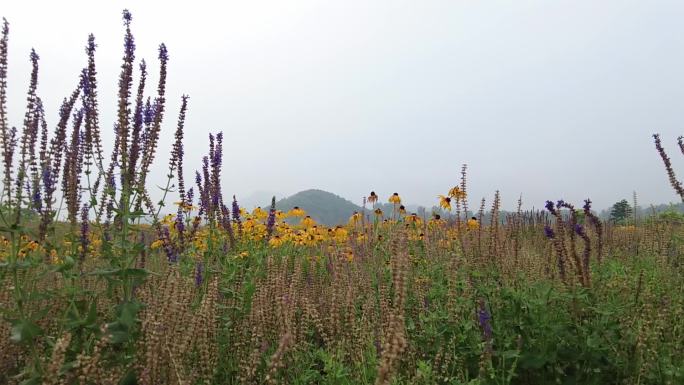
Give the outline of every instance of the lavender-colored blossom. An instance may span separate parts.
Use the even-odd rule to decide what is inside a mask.
[[[478,322],[482,330],[482,335],[485,342],[491,343],[493,335],[493,332],[491,324],[491,314],[487,310],[483,300],[480,300],[478,311]]]
[[[159,53],[158,57],[160,61],[164,62],[164,63],[168,61],[169,59],[168,51],[166,45],[163,43],[161,43],[158,50],[160,52]]]
[[[237,223],[238,222],[240,222],[240,208],[235,195],[233,195],[232,210],[233,221]]]
[[[49,167],[45,167],[42,172],[42,179],[43,185],[46,191],[50,192],[54,191],[55,186],[56,182],[52,175],[52,173]]]
[[[178,262],[178,256],[172,244],[168,227],[164,226],[162,230],[164,249],[167,256],[168,263],[174,263]]]
[[[276,218],[276,206],[275,197],[273,197],[272,200],[271,205],[268,216],[266,225],[267,229],[267,233],[269,237],[270,237],[273,232],[275,224]]]
[[[107,186],[110,190],[111,192],[109,193],[114,194],[116,193],[117,186],[116,188],[116,179],[114,175],[110,175]]]
[[[582,235],[584,233],[584,229],[582,225],[578,223],[574,225],[574,230],[578,235]]]
[[[123,13],[123,19],[126,25],[128,25],[132,20],[132,16],[129,10],[128,9],[124,9],[122,13]]]
[[[221,201],[221,223],[224,229],[228,232],[230,244],[231,249],[234,249],[236,244],[234,232],[232,226],[230,217],[230,213],[227,207]]]
[[[556,212],[553,201],[547,200],[545,204],[545,208],[550,212],[555,215]]]
[[[127,33],[124,40],[125,54],[132,61],[134,56],[135,48],[135,43],[133,35],[129,33]]]
[[[148,97],[144,107],[143,110],[143,121],[145,125],[149,125],[153,122],[155,114],[156,106],[157,105],[151,104],[150,98]]]
[[[88,205],[84,204],[81,210],[81,228],[80,241],[81,245],[80,260],[82,263],[85,259],[86,253],[89,242],[88,238],[89,226],[88,219],[89,209]]]
[[[195,285],[198,287],[202,285],[204,278],[203,274],[204,270],[204,266],[202,262],[197,262],[195,270]]]
[[[585,212],[586,212],[591,210],[591,203],[592,203],[590,199],[586,199],[585,201],[584,199],[584,204],[583,208]]]
[[[33,205],[34,209],[38,212],[41,212],[42,208],[42,197],[41,192],[39,188],[34,188],[33,191],[32,197]]]
[[[544,231],[547,238],[551,239],[555,238],[555,233],[553,229],[549,226],[548,225],[544,227]]]
[[[192,187],[187,191],[186,198],[186,204],[190,206],[194,205],[193,204],[194,198],[194,190]]]
[[[179,235],[183,233],[185,229],[184,215],[183,213],[182,206],[181,206],[178,211],[178,212],[176,216],[175,226],[179,234]]]

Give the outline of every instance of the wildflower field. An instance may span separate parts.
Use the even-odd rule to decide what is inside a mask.
[[[39,93],[38,55],[34,52],[23,121],[17,129],[9,124],[21,117],[7,108],[9,24],[4,20],[0,45],[0,140],[3,159],[0,228],[0,384],[618,384],[684,384],[684,222],[656,215],[622,226],[599,219],[588,200],[583,202],[547,201],[544,210],[525,211],[520,201],[517,213],[502,215],[498,190],[489,200],[471,201],[466,181],[467,167],[435,193],[435,203],[450,215],[425,217],[406,211],[399,192],[371,192],[347,223],[329,227],[316,223],[303,206],[280,212],[273,199],[272,207],[244,210],[236,198],[224,191],[222,161],[224,134],[210,134],[202,170],[184,170],[184,121],[190,100],[183,95],[181,111],[166,111],[166,72],[169,57],[165,45],[159,45],[157,90],[147,92],[148,63],[136,60],[131,14],[124,10],[124,49],[120,77],[114,143],[104,143],[99,112],[95,37],[87,38],[85,66],[72,94],[66,96],[54,122],[46,116]],[[170,154],[156,154],[163,120],[169,114],[177,115],[176,141]],[[152,163],[168,161],[168,181],[161,193],[147,184]],[[657,135],[654,141],[676,193],[684,193]],[[392,211],[380,209],[380,203],[391,203]]]

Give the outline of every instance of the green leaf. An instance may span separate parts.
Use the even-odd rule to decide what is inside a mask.
[[[12,342],[19,343],[29,343],[36,337],[42,333],[42,329],[36,324],[28,320],[23,319],[12,322],[11,334],[10,338]]]

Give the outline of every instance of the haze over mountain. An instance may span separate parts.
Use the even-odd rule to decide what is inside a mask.
[[[291,196],[276,202],[277,210],[288,211],[296,206],[303,209],[315,220],[319,223],[331,226],[345,223],[354,212],[362,210],[361,207],[335,194],[321,190],[315,189],[304,190]]]

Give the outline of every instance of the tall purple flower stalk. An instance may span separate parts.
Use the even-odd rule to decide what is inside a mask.
[[[232,210],[232,214],[234,223],[236,223],[238,231],[238,237],[241,238],[242,236],[242,224],[240,216],[240,208],[236,199],[236,195],[233,195]]]
[[[492,349],[493,335],[493,330],[491,324],[491,315],[486,308],[484,300],[480,299],[479,301],[477,314],[478,318],[478,322],[480,327],[482,331],[482,336],[484,343],[485,341],[487,351],[491,353]]]
[[[88,219],[89,211],[89,207],[87,204],[83,204],[81,211],[81,218],[80,241],[80,263],[84,262],[89,244],[88,234],[89,232],[89,224]]]
[[[276,202],[275,195],[272,199],[270,208],[266,224],[267,232],[267,238],[270,238],[274,230],[276,218]]]
[[[196,263],[195,272],[195,283],[196,287],[198,287],[202,285],[204,278],[204,265],[201,261]]]
[[[231,249],[235,249],[236,243],[235,237],[230,217],[230,213],[228,209],[222,201],[221,204],[221,219],[222,226],[229,236],[229,240]]]

